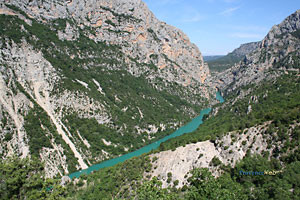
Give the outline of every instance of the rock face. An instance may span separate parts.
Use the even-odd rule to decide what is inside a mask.
[[[0,0],[0,8],[1,37],[0,44],[0,156],[2,158],[15,154],[25,157],[35,155],[45,161],[47,176],[62,175],[85,168],[94,163],[123,154],[136,149],[176,128],[198,113],[202,107],[215,102],[214,96],[215,90],[207,80],[211,76],[208,67],[204,64],[201,53],[182,31],[157,20],[141,0],[120,1],[96,0],[43,1],[35,0]]]
[[[300,19],[300,9],[287,18],[281,23],[273,27],[264,39],[259,43],[259,47],[252,52],[246,55],[246,57],[242,61],[231,68],[221,73],[219,73],[215,79],[217,87],[225,93],[228,93],[242,86],[250,84],[256,84],[265,79],[276,77],[279,73],[279,69],[286,71],[290,64],[293,63],[298,62],[300,45],[299,39]],[[292,68],[287,70],[293,70]]]
[[[169,150],[151,155],[152,163],[152,171],[143,175],[146,177],[152,177],[156,176],[163,183],[163,187],[173,186],[173,182],[177,180],[180,182],[176,187],[181,187],[188,184],[187,179],[190,177],[188,172],[194,168],[208,168],[214,176],[218,176],[223,172],[220,168],[221,164],[227,165],[234,167],[236,163],[245,157],[247,152],[253,154],[261,154],[264,152],[270,152],[269,156],[272,156],[273,151],[276,147],[280,149],[282,144],[280,141],[274,141],[272,145],[268,146],[268,140],[272,140],[272,135],[266,135],[265,132],[271,124],[270,120],[261,125],[254,126],[243,130],[239,132],[236,131],[228,133],[213,143],[209,141],[200,142],[193,144],[189,144],[184,147],[179,147],[173,151]],[[172,173],[171,180],[168,181],[168,173]],[[295,127],[291,126],[291,130]],[[291,131],[287,132],[291,135]],[[219,162],[212,160],[219,160]]]
[[[209,66],[210,70],[215,74],[222,71],[226,71],[225,70],[230,68],[244,59],[246,55],[251,53],[255,50],[260,46],[261,42],[252,42],[250,43],[242,44],[240,47],[231,52],[224,56],[216,56],[206,57],[206,61]]]
[[[173,151],[165,151],[151,155],[152,163],[152,171],[144,174],[144,177],[152,177],[156,176],[162,182],[162,186],[165,188],[169,186],[173,186],[174,181],[178,180],[178,188],[188,184],[187,180],[191,174],[188,172],[195,168],[208,168],[216,178],[223,173],[222,169],[219,167],[223,164],[227,166],[234,167],[238,161],[242,160],[248,152],[252,155],[258,154],[259,155],[263,155],[263,153],[268,152],[269,158],[285,145],[280,141],[276,141],[272,140],[272,136],[277,135],[276,131],[269,135],[264,132],[271,126],[271,120],[260,125],[258,125],[239,131],[235,131],[227,133],[213,143],[210,141],[199,142],[194,144],[189,144],[184,147],[179,147]],[[287,134],[291,136],[293,130],[300,124],[296,123],[288,129]]]
[[[261,44],[261,42],[249,42],[251,43],[247,43],[243,44],[238,48],[231,52],[231,54],[235,56],[240,57],[246,56],[246,55],[251,53],[258,48]]]
[[[297,72],[299,77],[300,49],[300,9],[288,17],[280,24],[273,27],[263,41],[256,43],[243,45],[238,49],[233,52],[237,55],[247,54],[244,60],[225,71],[217,74],[213,84],[223,93],[236,95],[238,96],[213,109],[212,116],[216,116],[221,108],[231,108],[229,112],[240,112],[237,110],[233,110],[233,106],[241,99],[249,104],[243,111],[247,115],[254,111],[251,105],[259,103],[257,95],[250,95],[263,80],[267,80],[279,76],[283,73]],[[232,167],[248,153],[263,155],[263,152],[267,152],[271,155],[283,147],[284,141],[276,140],[272,136],[278,137],[278,126],[269,134],[266,130],[273,125],[270,120],[262,124],[253,126],[243,130],[226,133],[220,138],[213,142],[209,141],[200,142],[193,144],[189,144],[183,147],[179,147],[173,151],[165,151],[151,155],[153,167],[151,172],[145,173],[145,177],[150,177],[157,176],[163,183],[163,187],[172,186],[174,181],[179,180],[178,188],[187,184],[188,172],[194,168],[209,168],[213,175],[218,176],[222,171],[219,166],[221,164],[229,165]],[[293,122],[289,126],[285,132],[290,137],[293,129],[300,124]],[[268,91],[262,94],[262,98],[267,98]],[[240,88],[244,86],[250,86],[245,88]]]
[[[121,0],[112,1],[106,0],[94,0],[46,1],[34,1],[26,0],[16,1],[7,1],[23,10],[30,16],[41,21],[47,21],[61,18],[74,20],[80,28],[88,27],[94,31],[86,33],[90,38],[96,41],[104,41],[113,44],[117,44],[121,46],[124,53],[132,58],[134,58],[143,63],[152,63],[166,72],[159,75],[184,85],[194,84],[197,82],[204,83],[209,74],[208,67],[204,65],[202,56],[196,45],[190,43],[189,39],[183,32],[178,29],[158,20],[141,0],[129,0],[131,1]],[[58,32],[60,39],[73,40],[78,36],[77,27],[73,27],[68,22],[64,33]],[[139,70],[135,69],[131,69],[133,73],[144,73]],[[175,71],[179,76],[170,75],[169,71]]]

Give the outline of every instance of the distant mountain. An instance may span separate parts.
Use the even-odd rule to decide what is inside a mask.
[[[203,60],[206,62],[216,60],[220,58],[226,56],[224,55],[213,55],[209,56],[203,56]]]
[[[253,42],[249,43],[243,44],[241,46],[225,56],[220,57],[215,59],[211,59],[206,61],[208,64],[211,71],[219,71],[217,72],[223,71],[229,68],[243,59],[245,56],[246,55],[252,52],[257,48],[259,47],[260,43],[261,42]]]
[[[260,41],[258,42],[252,42],[240,45],[241,46],[230,53],[232,56],[241,57],[243,57],[252,52],[256,49],[258,48],[261,43]]]
[[[252,45],[254,50],[246,55],[238,64],[218,74],[214,79],[217,83],[217,87],[227,94],[237,89],[250,84],[257,84],[262,81],[280,76],[282,72],[287,73],[292,70],[298,71],[300,62],[300,44],[299,40],[300,24],[300,9],[288,17],[278,25],[273,26],[272,28],[262,41],[258,43],[258,47],[255,49],[256,45]]]

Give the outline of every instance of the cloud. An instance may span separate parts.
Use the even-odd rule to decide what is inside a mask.
[[[247,33],[234,33],[230,35],[230,37],[241,38],[257,39],[262,39],[263,37],[263,36],[259,34]]]
[[[219,13],[221,15],[225,16],[229,16],[233,14],[233,12],[234,12],[240,8],[241,7],[231,7],[233,8],[229,8]]]

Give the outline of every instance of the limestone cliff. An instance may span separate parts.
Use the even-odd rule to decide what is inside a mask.
[[[200,142],[193,144],[189,144],[184,147],[179,147],[173,151],[171,150],[165,151],[151,155],[152,163],[152,171],[143,175],[152,177],[156,176],[162,181],[163,187],[172,186],[174,181],[179,180],[178,188],[188,184],[187,180],[190,176],[189,172],[194,168],[208,168],[214,176],[218,177],[222,173],[221,164],[234,167],[238,161],[242,160],[246,155],[248,153],[261,155],[265,152],[270,152],[269,157],[271,157],[273,153],[275,153],[274,149],[283,147],[283,141],[273,141],[272,145],[270,145],[270,140],[272,140],[272,136],[265,134],[266,130],[270,127],[271,123],[270,120],[261,125],[254,126],[243,130],[226,133],[225,135],[213,142],[207,141]],[[291,125],[288,134],[291,135],[293,130],[300,125],[299,123],[295,125]],[[168,177],[168,173],[172,173],[171,181],[167,181]],[[278,133],[271,133],[275,135]],[[216,162],[220,161],[220,163]]]
[[[117,44],[121,46],[124,53],[142,63],[152,63],[158,67],[163,72],[159,76],[185,85],[196,84],[196,82],[204,83],[209,74],[209,70],[203,63],[203,58],[197,46],[191,43],[186,35],[178,29],[158,20],[141,0],[129,0],[131,1],[121,0],[112,1],[106,0],[86,0],[82,1],[78,0],[60,1],[32,1],[26,0],[16,1],[12,0],[5,2],[17,6],[33,18],[46,23],[59,18],[73,20],[76,25],[67,24],[64,30],[58,31],[60,38],[67,40],[75,40],[78,36],[78,29],[86,29],[88,26],[91,31],[84,32],[88,37],[96,41],[104,41],[111,44]],[[133,67],[130,71],[134,74],[139,75],[145,72]]]
[[[259,47],[252,52],[246,55],[246,57],[239,63],[227,70],[217,75],[215,79],[217,87],[225,93],[228,93],[242,86],[250,84],[256,84],[265,79],[270,79],[277,76],[281,73],[281,70],[285,71],[290,70],[298,70],[296,69],[289,69],[290,64],[298,63],[300,44],[299,40],[300,20],[300,10],[298,10],[278,25],[273,26],[272,28],[265,38],[259,43]]]
[[[238,48],[231,52],[231,54],[238,57],[242,57],[246,56],[246,55],[251,53],[257,49],[260,45],[261,42],[249,42],[251,43],[246,43],[241,45]]]
[[[201,108],[214,101],[214,88],[206,81],[210,74],[208,68],[203,62],[201,53],[182,31],[158,20],[141,0],[124,1],[92,0],[47,1],[31,0],[0,0],[0,9],[1,36],[0,45],[0,153],[1,159],[13,154],[24,156],[39,156],[46,164],[47,176],[63,175],[109,158],[115,157],[136,149],[169,133],[198,114]]]
[[[254,45],[252,51],[246,55],[245,59],[234,66],[223,72],[217,74],[214,81],[216,86],[225,96],[226,101],[222,104],[214,107],[208,119],[207,124],[203,124],[204,131],[201,132],[201,125],[197,131],[191,133],[191,138],[182,136],[184,146],[177,145],[175,140],[165,144],[168,148],[172,147],[173,150],[164,151],[151,155],[153,166],[149,173],[145,173],[145,178],[157,176],[163,183],[163,187],[172,186],[174,181],[179,180],[178,188],[188,184],[187,180],[190,175],[188,172],[194,168],[209,168],[215,176],[219,176],[222,171],[221,165],[226,165],[233,168],[238,161],[243,159],[246,154],[257,154],[272,157],[284,162],[279,157],[292,153],[300,147],[296,145],[291,147],[285,144],[294,136],[292,136],[295,129],[299,129],[299,116],[292,117],[288,117],[295,109],[295,113],[299,113],[299,96],[295,96],[299,89],[300,47],[300,9],[278,25],[274,26],[262,41]],[[226,130],[225,126],[216,131],[213,126],[220,126],[223,124],[227,124],[232,127]],[[201,138],[202,142],[197,142],[197,136],[199,139],[201,134],[207,134],[211,140]],[[285,121],[285,129],[281,130],[279,121]],[[227,131],[230,129],[238,131]],[[289,105],[287,108],[282,105]],[[279,112],[280,108],[284,111]],[[214,138],[215,134],[219,137]],[[289,150],[282,150],[285,148]]]

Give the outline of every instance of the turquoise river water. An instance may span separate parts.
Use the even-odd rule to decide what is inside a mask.
[[[93,165],[86,169],[75,172],[68,175],[71,179],[75,177],[77,177],[77,178],[82,174],[89,174],[93,171],[96,171],[103,168],[112,166],[125,161],[125,160],[150,152],[150,151],[158,148],[161,143],[178,136],[195,131],[199,126],[199,125],[203,123],[202,119],[205,114],[209,114],[211,110],[211,108],[207,108],[202,110],[201,109],[200,115],[193,119],[192,121],[181,127],[171,134],[155,142],[148,145],[137,150],[113,159],[104,161],[100,163]],[[225,102],[223,98],[219,92],[216,93],[216,99],[221,103]]]

